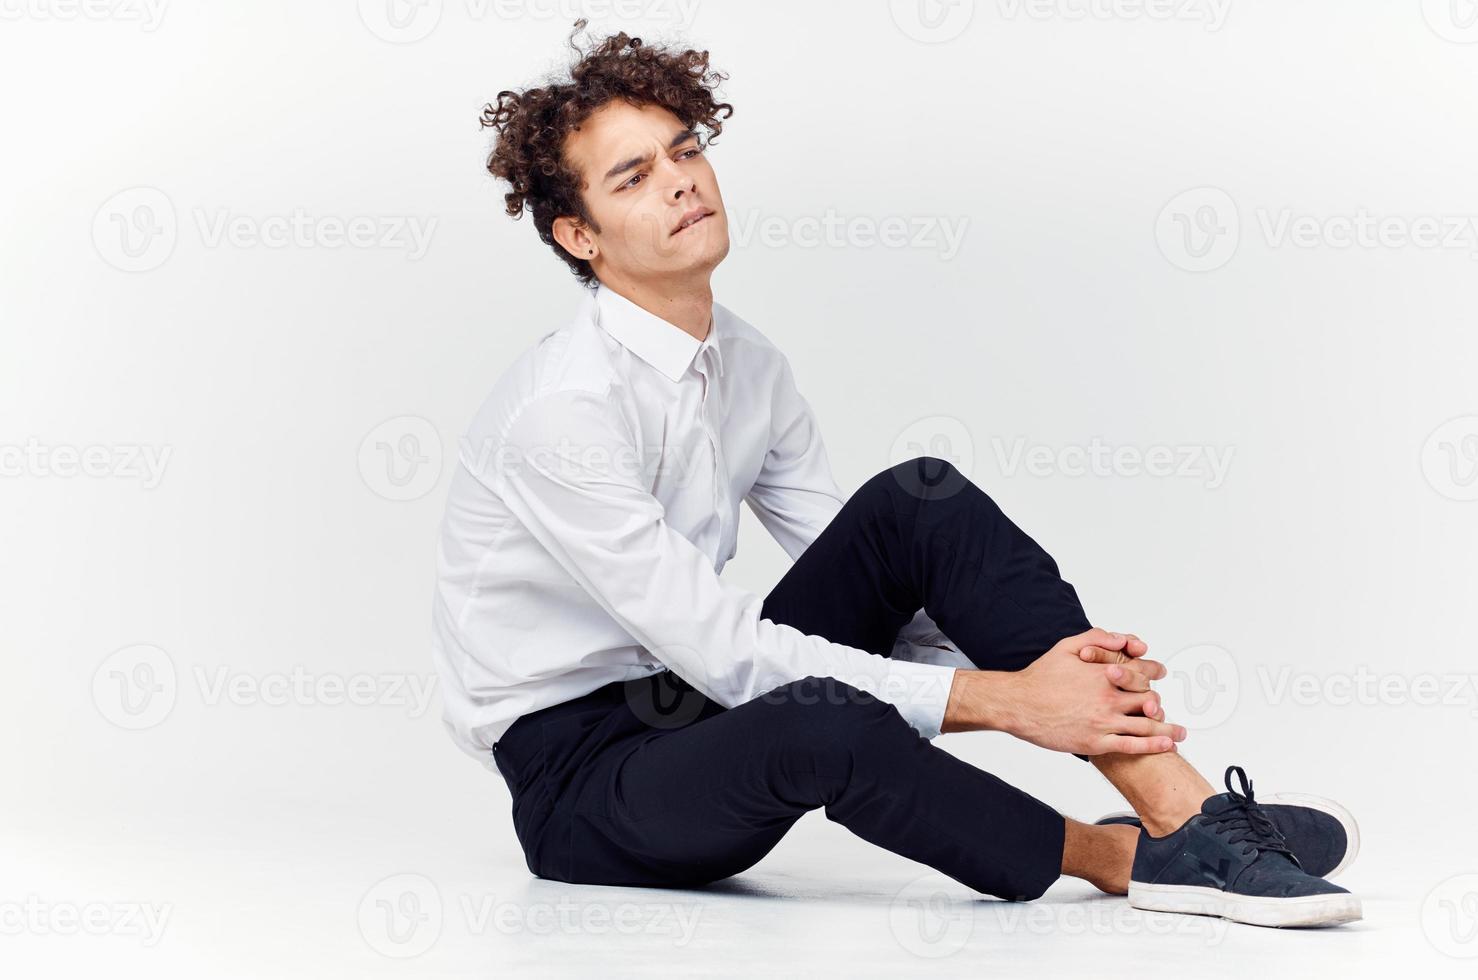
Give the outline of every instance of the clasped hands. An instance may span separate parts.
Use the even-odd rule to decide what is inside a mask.
[[[1149,685],[1167,674],[1163,663],[1145,658],[1148,647],[1138,636],[1095,628],[1060,641],[1025,669],[1012,672],[958,669],[942,731],[1001,730],[1048,749],[1090,755],[1113,753],[1150,754],[1175,751],[1176,743],[1187,737],[1184,727],[1167,723],[1159,697]]]

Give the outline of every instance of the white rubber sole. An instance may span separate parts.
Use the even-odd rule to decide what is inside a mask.
[[[1259,799],[1258,803],[1304,806],[1327,814],[1339,822],[1347,837],[1347,849],[1342,859],[1333,870],[1323,876],[1325,880],[1333,879],[1347,869],[1357,856],[1360,848],[1360,835],[1357,822],[1349,810],[1332,800],[1311,795],[1294,793],[1278,793]],[[1123,817],[1138,817],[1133,811],[1124,810],[1108,814],[1099,819]]]
[[[1232,894],[1208,886],[1147,884],[1130,881],[1128,899],[1131,906],[1142,910],[1216,916],[1240,923],[1269,927],[1315,927],[1332,926],[1359,920],[1363,917],[1359,898],[1348,893],[1279,898],[1267,898]]]

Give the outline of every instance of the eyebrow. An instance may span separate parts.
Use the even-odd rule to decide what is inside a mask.
[[[607,180],[651,161],[653,154],[649,154],[620,162],[607,171],[602,179]],[[687,128],[674,135],[670,141],[667,148],[670,150],[675,148],[698,135],[695,129]]]

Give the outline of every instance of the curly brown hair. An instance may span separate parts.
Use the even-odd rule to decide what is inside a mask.
[[[507,213],[516,219],[529,209],[539,236],[588,288],[597,284],[590,262],[570,254],[556,242],[552,230],[556,217],[573,216],[599,235],[600,229],[583,202],[581,174],[566,163],[563,151],[566,136],[598,109],[617,98],[636,106],[656,105],[671,111],[685,126],[709,133],[706,143],[714,142],[723,129],[721,119],[733,115],[732,105],[716,101],[715,88],[729,76],[709,69],[709,52],[644,46],[641,39],[618,31],[583,53],[573,39],[588,21],[576,20],[568,42],[577,55],[567,78],[552,79],[545,85],[520,91],[499,91],[496,105],[488,103],[481,112],[481,127],[497,129],[498,135],[485,167],[493,176],[512,185],[504,196]]]

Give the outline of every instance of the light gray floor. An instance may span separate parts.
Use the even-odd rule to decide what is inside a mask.
[[[957,883],[866,844],[817,813],[808,815],[768,858],[750,872],[706,889],[677,891],[581,886],[534,879],[505,841],[502,816],[490,820],[480,843],[472,814],[436,817],[412,794],[367,786],[359,797],[279,799],[264,807],[222,795],[208,828],[166,805],[155,812],[79,813],[2,841],[8,900],[35,895],[50,902],[169,903],[169,915],[158,943],[120,929],[110,936],[17,933],[7,921],[0,972],[10,977],[104,973],[111,977],[212,976],[687,976],[710,975],[867,976],[1237,976],[1472,976],[1474,962],[1443,954],[1445,913],[1422,915],[1432,883],[1402,871],[1410,842],[1377,832],[1343,883],[1363,894],[1367,918],[1361,923],[1325,931],[1266,930],[1195,917],[1143,913],[1067,879],[1037,903],[1013,904],[979,898]],[[1456,951],[1473,955],[1478,944],[1470,940]]]

